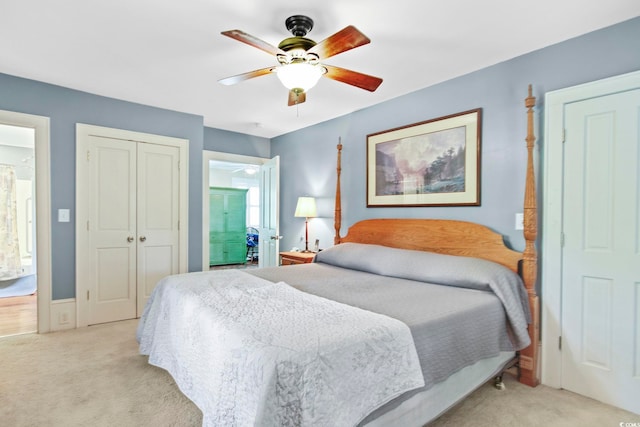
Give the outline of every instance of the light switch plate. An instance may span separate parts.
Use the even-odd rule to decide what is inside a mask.
[[[58,222],[70,222],[70,210],[68,209],[59,209],[58,212]]]
[[[524,217],[523,213],[516,213],[515,216],[515,229],[518,230],[523,230],[524,228],[523,221],[523,217]]]

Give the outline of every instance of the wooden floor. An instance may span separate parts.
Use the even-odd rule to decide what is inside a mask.
[[[37,332],[37,294],[27,296],[0,298],[0,337],[5,336]],[[211,267],[211,270],[224,269],[250,269],[259,267],[257,261],[253,262],[248,262],[245,264],[218,266]]]
[[[0,337],[4,336],[28,333],[37,332],[37,294],[34,295],[15,297],[0,298]]]
[[[216,270],[235,269],[249,269],[258,268],[258,266],[257,262],[255,263],[251,263],[247,262],[246,264],[232,264],[228,265],[210,266],[210,270]]]
[[[27,296],[0,298],[0,337],[21,334],[37,332],[37,294]],[[215,267],[211,267],[211,270],[220,269],[249,269],[258,267],[257,261],[254,263],[249,262],[245,264],[219,266]]]

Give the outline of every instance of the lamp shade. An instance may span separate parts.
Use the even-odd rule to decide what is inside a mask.
[[[317,211],[315,198],[311,197],[299,197],[298,199],[296,208],[294,216],[297,217],[304,217],[309,218],[317,216]]]
[[[322,66],[305,63],[291,63],[289,64],[278,67],[276,71],[279,79],[284,86],[289,89],[300,89],[306,92],[308,90],[315,86],[325,70]]]

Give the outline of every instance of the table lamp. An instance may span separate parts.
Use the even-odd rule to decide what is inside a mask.
[[[314,197],[299,197],[298,199],[294,217],[305,217],[305,250],[301,252],[313,252],[308,249],[308,219],[317,216],[316,202]]]

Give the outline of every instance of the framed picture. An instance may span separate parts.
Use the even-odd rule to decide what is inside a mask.
[[[373,134],[367,135],[367,207],[418,206],[480,206],[481,109],[476,109]]]

